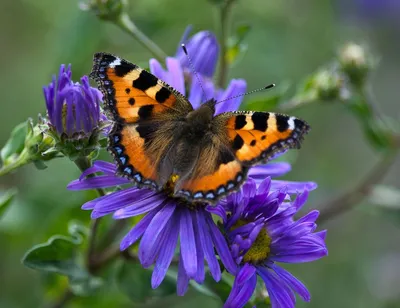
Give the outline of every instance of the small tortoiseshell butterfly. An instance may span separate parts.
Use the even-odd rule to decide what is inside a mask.
[[[109,136],[109,147],[118,165],[118,173],[134,181],[137,186],[161,190],[173,174],[178,176],[174,189],[174,196],[182,197],[190,201],[198,201],[214,203],[220,198],[238,189],[244,183],[249,168],[255,164],[264,163],[277,154],[294,147],[299,148],[303,135],[309,131],[308,123],[294,117],[270,112],[253,112],[249,111],[227,112],[214,116],[216,100],[212,99],[202,104],[198,109],[194,110],[187,98],[167,84],[150,73],[127,61],[107,53],[95,53],[92,75],[104,95],[107,111],[112,114],[113,126]]]

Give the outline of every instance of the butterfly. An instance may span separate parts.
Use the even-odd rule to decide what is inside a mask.
[[[290,148],[299,148],[303,135],[309,131],[309,126],[304,120],[282,114],[267,112],[237,111],[224,113],[214,116],[216,100],[210,99],[195,110],[186,97],[170,86],[145,70],[123,59],[109,53],[95,53],[91,76],[97,83],[104,96],[105,106],[113,122],[109,137],[109,150],[113,155],[118,167],[117,173],[132,180],[139,187],[145,187],[160,191],[174,175],[178,179],[174,184],[173,196],[183,198],[191,202],[204,202],[212,204],[221,198],[238,189],[244,182],[250,167],[267,161]]]

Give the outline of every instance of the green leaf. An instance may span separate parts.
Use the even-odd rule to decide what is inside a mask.
[[[81,243],[81,239],[70,236],[54,235],[45,243],[33,246],[25,255],[22,260],[23,264],[27,267],[41,271],[57,273],[59,274],[77,278],[82,278],[87,275],[85,270],[81,266],[76,263],[76,252],[77,246]]]
[[[3,163],[3,164],[7,164],[9,159],[13,156],[17,155],[21,153],[24,147],[25,141],[26,136],[28,131],[28,127],[27,122],[25,122],[18,124],[12,131],[10,137],[0,152],[0,156]]]
[[[17,190],[15,189],[10,189],[0,196],[0,218],[1,218],[11,204],[17,192]]]
[[[133,302],[140,303],[144,303],[151,299],[153,300],[157,298],[163,297],[176,293],[176,288],[175,281],[168,274],[163,282],[158,288],[153,290],[151,287],[151,279],[152,271],[147,269],[142,268],[140,264],[136,264],[132,262],[123,262],[121,265],[117,273],[117,284],[120,290],[130,298]]]

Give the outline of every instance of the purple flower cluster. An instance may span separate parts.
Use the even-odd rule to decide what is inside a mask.
[[[240,191],[229,196],[215,206],[198,203],[191,203],[171,196],[175,180],[173,176],[161,192],[131,187],[131,182],[115,175],[116,165],[102,161],[96,161],[93,166],[82,173],[81,177],[67,185],[70,190],[125,187],[83,204],[83,209],[92,211],[92,219],[111,214],[114,219],[125,219],[141,215],[141,219],[123,238],[120,245],[122,251],[139,242],[138,256],[143,268],[154,266],[151,283],[153,288],[157,288],[164,279],[176,252],[179,259],[177,286],[177,295],[182,295],[186,292],[190,279],[203,284],[206,272],[205,260],[212,277],[218,282],[221,278],[221,263],[228,272],[236,277],[225,307],[243,307],[250,299],[256,287],[258,274],[264,282],[273,307],[294,307],[296,293],[305,300],[309,300],[310,296],[305,286],[287,271],[277,265],[276,262],[297,263],[315,260],[328,254],[325,244],[325,231],[315,233],[318,212],[314,211],[295,221],[293,217],[307,200],[308,192],[316,188],[316,184],[312,182],[293,182],[276,180],[270,178],[281,176],[290,171],[291,167],[289,163],[277,162],[251,168],[249,178]],[[166,59],[166,69],[155,59],[150,60],[150,69],[152,73],[166,82],[188,97],[195,109],[210,97],[222,100],[244,93],[246,89],[246,83],[243,79],[232,80],[226,89],[216,88],[211,79],[215,71],[219,47],[215,36],[209,32],[199,32],[189,39],[183,38],[195,69],[199,74],[205,94],[197,80],[192,74],[185,55],[178,50],[177,55]],[[236,97],[217,105],[216,113],[237,110],[243,98]],[[57,128],[64,129],[58,117],[53,122]],[[93,176],[96,172],[102,175]]]

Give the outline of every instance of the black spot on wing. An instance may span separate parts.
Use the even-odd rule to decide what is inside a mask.
[[[123,77],[136,68],[136,66],[135,65],[123,60],[121,60],[121,64],[120,65],[116,65],[114,68],[116,76],[121,77]]]
[[[126,94],[129,94],[130,92],[130,88],[126,88],[125,90]]]
[[[267,130],[268,126],[267,122],[269,117],[269,113],[259,112],[254,112],[252,116],[252,120],[254,125],[254,129],[257,130],[264,132]]]
[[[289,118],[289,117],[284,115],[276,114],[276,120],[277,128],[279,132],[283,132],[287,130],[289,127],[289,122],[288,124]]]
[[[132,82],[132,85],[133,87],[138,89],[144,91],[156,85],[158,80],[156,77],[144,70],[142,70],[142,71],[137,79]]]
[[[237,117],[236,115],[235,124],[235,129],[241,129],[247,124],[246,117],[245,115],[238,115]]]
[[[255,146],[256,144],[256,140],[252,140],[250,143],[251,146]]]
[[[235,158],[234,154],[231,151],[225,148],[223,148],[219,153],[218,157],[217,158],[217,168],[222,164],[226,164],[236,159]]]
[[[163,103],[168,99],[171,94],[171,93],[167,88],[163,87],[156,93],[155,98],[158,103]]]
[[[155,105],[147,105],[139,108],[138,114],[141,120],[143,120],[147,119],[151,117],[154,106]]]
[[[244,143],[244,141],[241,136],[237,134],[233,140],[232,143],[232,147],[234,150],[238,150],[241,149]]]
[[[133,98],[129,98],[128,102],[132,107],[135,103],[135,99]]]

